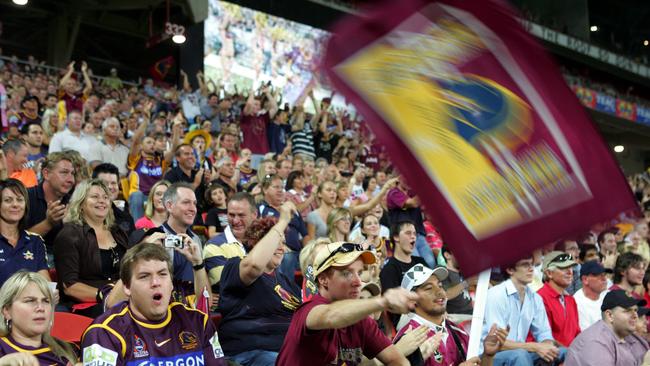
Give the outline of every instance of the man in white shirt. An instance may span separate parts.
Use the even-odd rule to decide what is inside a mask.
[[[102,130],[103,136],[102,141],[99,141],[91,146],[90,155],[86,158],[89,162],[94,161],[100,161],[104,163],[110,163],[116,166],[118,169],[120,177],[124,177],[128,174],[127,163],[129,151],[129,148],[122,144],[119,139],[122,132],[119,120],[114,117],[109,117],[102,122]]]
[[[67,128],[63,131],[55,133],[50,142],[49,149],[49,153],[58,152],[66,150],[74,150],[79,152],[82,157],[88,157],[93,144],[97,143],[97,139],[91,136],[86,135],[81,131],[82,125],[82,116],[80,111],[74,110],[68,111],[67,122]]]
[[[604,298],[607,292],[607,280],[606,273],[611,273],[612,270],[604,268],[598,261],[594,260],[583,263],[580,271],[580,275],[583,287],[574,294],[574,298],[578,307],[579,323],[581,331],[583,331],[602,318],[601,306]]]

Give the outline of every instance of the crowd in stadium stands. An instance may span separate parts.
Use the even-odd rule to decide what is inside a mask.
[[[650,181],[647,173],[628,178],[645,216],[641,219],[626,217],[549,245],[516,262],[493,270],[484,324],[471,324],[476,278],[464,278],[456,258],[421,209],[420,201],[391,165],[389,158],[363,123],[330,106],[331,98],[316,100],[308,87],[293,106],[283,103],[281,93],[266,83],[256,90],[233,94],[204,79],[200,72],[192,76],[182,73],[182,88],[160,87],[149,81],[135,87],[124,84],[115,73],[99,82],[94,82],[85,62],[71,64],[59,75],[47,75],[35,66],[4,62],[0,66],[0,93],[5,130],[0,157],[0,365],[55,364],[124,365],[128,363],[201,365],[303,365],[307,364],[400,365],[639,365],[648,361],[648,301],[650,297],[649,245]],[[49,335],[54,312],[69,312],[94,319],[76,348]],[[479,357],[468,358],[469,326],[482,327]],[[311,103],[316,113],[305,113],[305,103]],[[195,91],[189,84],[194,77],[200,85]]]

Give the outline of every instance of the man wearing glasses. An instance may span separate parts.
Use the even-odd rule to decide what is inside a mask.
[[[338,242],[327,244],[317,253],[313,262],[314,276],[318,285],[318,293],[300,307],[294,315],[276,364],[280,366],[317,364],[322,365],[359,365],[364,355],[369,359],[376,358],[386,365],[409,365],[407,360],[378,328],[377,324],[369,315],[375,312],[388,310],[394,313],[406,313],[413,309],[419,295],[401,288],[396,288],[386,291],[383,296],[366,299],[359,299],[362,283],[360,276],[366,265],[375,263],[375,256],[357,244]]]
[[[560,251],[553,251],[544,256],[543,266],[544,274],[544,286],[536,292],[542,297],[551,328],[554,339],[565,347],[569,346],[573,340],[580,332],[578,313],[576,302],[572,295],[568,294],[567,289],[571,284],[573,280],[573,269],[576,264],[571,255]]]
[[[510,327],[510,331],[501,351],[494,356],[494,365],[531,366],[545,360],[547,365],[559,365],[564,359],[566,349],[558,347],[555,342],[549,323],[542,298],[527,286],[533,279],[534,273],[532,257],[528,257],[506,266],[500,270],[509,279],[489,289],[482,334],[482,340],[487,336],[492,324],[496,324],[498,328]],[[531,332],[535,342],[526,342],[527,335]],[[480,353],[484,352],[481,345]]]

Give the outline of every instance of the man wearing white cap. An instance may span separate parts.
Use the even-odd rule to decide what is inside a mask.
[[[413,308],[418,295],[401,288],[389,289],[383,296],[366,299],[359,299],[363,283],[360,277],[365,265],[375,263],[375,256],[370,252],[363,249],[359,244],[338,242],[327,244],[317,253],[313,261],[314,277],[318,285],[318,293],[300,307],[295,313],[275,365],[285,366],[317,364],[322,365],[343,365],[352,366],[360,364],[364,355],[369,359],[376,358],[386,365],[409,365],[408,361],[379,329],[375,321],[370,316],[373,312],[388,310],[394,313],[406,313]]]
[[[492,365],[492,358],[504,343],[508,333],[508,329],[498,329],[494,325],[485,339],[483,359],[476,357],[466,360],[469,335],[465,330],[447,318],[446,314],[447,296],[442,283],[448,276],[448,270],[442,266],[431,269],[421,264],[416,264],[406,272],[400,286],[419,295],[414,312],[402,316],[398,325],[398,333],[396,339],[401,338],[408,329],[414,329],[425,324],[428,328],[427,337],[432,338],[439,338],[439,345],[433,353],[429,355],[417,350],[408,357],[411,364],[428,366],[449,365],[469,366],[478,365]]]

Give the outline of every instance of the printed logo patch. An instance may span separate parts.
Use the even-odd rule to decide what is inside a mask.
[[[179,338],[181,345],[182,349],[189,350],[197,348],[198,344],[198,337],[193,333],[188,331],[184,331],[179,334]]]
[[[98,344],[93,344],[83,349],[83,366],[116,366],[117,362],[118,355],[115,351],[103,347]]]
[[[218,336],[217,332],[216,331],[210,340],[210,342],[214,355],[214,357],[218,359],[224,357],[224,353],[221,347]]]
[[[142,339],[136,335],[134,335],[133,346],[133,353],[135,358],[148,357],[149,355],[146,344]]]
[[[34,254],[28,250],[27,251],[23,253],[24,259],[27,260],[33,260],[34,258]]]

